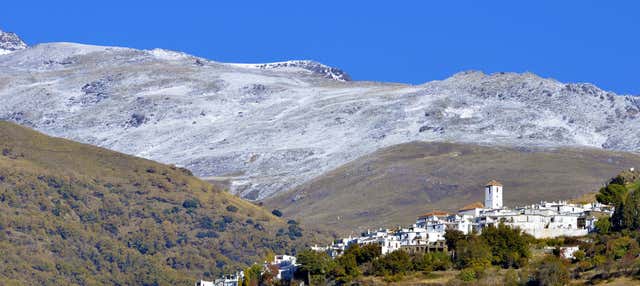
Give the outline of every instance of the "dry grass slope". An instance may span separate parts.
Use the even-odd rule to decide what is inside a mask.
[[[483,184],[492,178],[501,181],[505,187],[504,201],[507,206],[519,205],[543,200],[555,200],[577,198],[596,191],[610,178],[624,169],[634,166],[640,166],[640,156],[636,154],[589,149],[560,148],[556,149],[528,149],[504,147],[491,147],[465,144],[414,142],[383,149],[344,165],[317,178],[310,182],[280,196],[267,200],[266,204],[281,209],[286,216],[299,218],[307,225],[332,229],[347,235],[352,228],[361,231],[370,228],[412,223],[416,215],[433,210],[445,210],[454,211],[467,204],[483,200]]]
[[[269,250],[284,252],[302,244],[300,237],[288,234],[298,225],[290,225],[261,208],[222,191],[191,175],[189,171],[87,145],[50,137],[11,123],[0,122],[0,280],[2,285],[24,285],[28,284],[51,285],[189,285],[196,279],[209,277],[259,260]]]

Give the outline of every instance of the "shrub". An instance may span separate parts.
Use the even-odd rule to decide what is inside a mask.
[[[575,263],[576,262],[583,261],[585,259],[586,255],[584,251],[582,250],[578,250],[573,253]]]
[[[477,279],[475,270],[474,270],[470,268],[466,268],[461,270],[458,276],[458,278],[462,280],[462,281],[469,282],[473,281]]]
[[[301,237],[303,236],[302,231],[302,229],[296,225],[289,225],[288,230],[288,234],[290,239],[294,240],[299,237]]]
[[[204,229],[213,229],[214,227],[214,222],[212,218],[206,216],[201,219],[200,220],[199,226]]]
[[[556,286],[564,285],[568,283],[570,278],[570,273],[567,266],[563,260],[557,257],[548,255],[543,259],[537,267],[534,276],[535,281],[538,285],[545,286]]]
[[[440,271],[449,269],[451,266],[451,260],[447,253],[441,252],[431,252],[423,255],[419,255],[414,258],[414,269],[418,271]]]
[[[629,253],[636,255],[640,252],[640,249],[637,241],[627,236],[624,236],[619,238],[610,240],[607,244],[607,255],[614,259],[619,259]]]
[[[226,207],[226,210],[230,212],[237,212],[238,210],[238,208],[237,207],[233,205],[230,205]]]
[[[204,238],[216,238],[220,236],[216,233],[212,231],[207,231],[209,232],[198,232],[196,235],[196,237],[201,239]]]
[[[520,284],[518,274],[514,269],[510,269],[506,271],[503,282],[505,286],[516,286]]]
[[[194,209],[199,207],[200,203],[198,200],[194,198],[195,199],[188,199],[183,202],[182,206],[185,208],[190,209]]]
[[[216,221],[214,225],[217,231],[222,232],[224,232],[226,229],[227,224],[225,220],[223,219]]]

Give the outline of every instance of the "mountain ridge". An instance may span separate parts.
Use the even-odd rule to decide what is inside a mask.
[[[47,133],[163,162],[185,166],[201,177],[224,177],[230,180],[230,191],[248,199],[263,199],[296,187],[338,166],[382,148],[412,141],[442,141],[528,147],[586,146],[611,150],[640,151],[640,135],[632,131],[640,129],[640,101],[637,97],[617,95],[588,84],[567,84],[529,74],[462,72],[449,78],[417,85],[390,83],[334,80],[304,72],[286,72],[279,69],[248,68],[233,64],[219,63],[177,52],[64,44],[42,44],[0,57],[0,97],[6,104],[0,107],[0,118],[32,127]]]

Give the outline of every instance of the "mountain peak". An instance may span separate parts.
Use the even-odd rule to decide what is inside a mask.
[[[26,43],[16,34],[11,32],[5,32],[0,29],[0,55],[5,54],[11,53],[11,52],[24,49],[28,47]]]

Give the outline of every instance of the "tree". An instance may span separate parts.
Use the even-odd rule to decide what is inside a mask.
[[[276,265],[269,264],[266,269],[262,274],[260,280],[260,285],[277,285],[278,281],[276,277],[277,277],[279,271],[279,267]]]
[[[559,286],[564,285],[568,283],[570,278],[570,273],[565,261],[560,258],[551,255],[547,255],[537,266],[534,276],[538,285],[543,286]]]
[[[428,272],[432,271],[445,270],[449,269],[451,266],[451,260],[448,254],[444,252],[429,252],[422,255],[418,254],[412,257],[413,269],[417,271],[424,271]]]
[[[307,277],[309,284],[311,280],[318,279],[323,279],[329,272],[333,266],[333,262],[329,256],[325,253],[318,252],[311,250],[304,250],[298,254],[297,261],[300,265],[299,266],[298,271],[306,277]]]
[[[445,232],[444,237],[446,241],[446,244],[449,250],[455,250],[456,244],[459,240],[466,239],[467,236],[461,231],[452,229],[446,229]]]
[[[347,254],[344,254],[336,259],[336,262],[331,273],[337,282],[342,283],[347,283],[358,277],[361,274],[357,264],[355,255],[351,253]]]
[[[499,227],[489,226],[483,229],[481,236],[487,243],[490,246],[492,254],[491,259],[493,264],[500,265],[504,268],[514,267],[518,268],[525,265],[530,257],[529,244],[532,239],[529,235],[525,234],[519,229],[515,228],[511,228],[503,224],[497,226]]]
[[[344,253],[345,255],[350,254],[354,254],[357,264],[360,265],[372,261],[380,256],[381,256],[381,249],[380,245],[376,244],[366,244],[362,246],[358,244],[352,244],[346,249]]]
[[[602,219],[598,219],[595,224],[596,230],[601,234],[608,234],[610,231],[612,227],[612,226],[611,222],[609,218],[600,218]]]
[[[250,267],[246,269],[245,269],[244,273],[245,275],[243,284],[247,286],[258,286],[261,280],[261,278],[263,267],[257,264],[255,264]]]
[[[637,190],[630,193],[627,198],[622,209],[622,215],[623,227],[627,229],[636,230],[640,229],[640,191]]]
[[[411,258],[406,252],[401,250],[397,250],[375,260],[373,262],[376,275],[384,276],[391,275],[403,275],[410,271],[412,267]]]
[[[606,186],[600,189],[598,194],[596,194],[596,200],[601,203],[615,206],[624,201],[628,191],[626,187],[620,184],[611,183]]]
[[[455,258],[455,264],[460,269],[471,267],[487,267],[491,265],[492,252],[486,241],[480,237],[476,236],[471,238],[468,240],[459,240],[455,246],[456,251]]]
[[[624,209],[625,207],[624,202],[619,202],[615,207],[615,208],[614,212],[609,220],[610,220],[612,227],[613,230],[619,231],[626,228],[626,222],[624,218]]]

